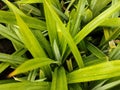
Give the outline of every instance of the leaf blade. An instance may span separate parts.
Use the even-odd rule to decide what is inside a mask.
[[[57,32],[59,33],[63,33],[62,34],[66,40],[72,52],[79,67],[79,68],[84,67],[84,62],[83,64],[82,58],[78,49],[77,46],[76,46],[74,41],[72,37],[68,31],[70,30],[67,30],[67,29],[62,22],[58,16],[54,11],[50,5],[50,3],[45,0],[44,1],[44,3],[47,8],[48,6],[49,11],[51,12],[53,16],[57,18],[54,18],[56,23],[57,28]]]
[[[120,72],[120,60],[114,60],[116,61],[112,61],[106,62],[92,66],[87,67],[82,69],[77,70],[67,75],[68,83],[73,83],[84,82],[96,80],[104,79],[113,77],[118,76],[120,75],[119,70]]]
[[[48,82],[16,82],[18,83],[13,83],[1,84],[0,87],[1,90],[10,90],[8,89],[15,90],[49,90],[50,86],[50,83]]]
[[[107,61],[107,56],[99,49],[91,43],[89,42],[87,42],[87,46],[88,50],[94,54],[94,55],[100,59],[102,58],[106,58],[105,61]]]
[[[51,90],[68,90],[67,85],[67,81],[65,71],[66,70],[62,67],[58,67],[56,68],[55,69],[55,70],[53,74],[53,77],[51,86]],[[63,85],[63,83],[64,83],[64,84]]]
[[[116,4],[115,4],[106,10],[95,18],[84,27],[74,38],[75,43],[77,44],[83,39],[91,32],[102,23],[107,19],[105,18],[107,18],[115,12],[119,10],[120,10],[120,1]]]
[[[9,77],[11,77],[15,75],[29,71],[34,69],[48,65],[54,62],[55,62],[55,61],[48,58],[37,58],[29,60],[22,64],[15,70],[10,74],[9,73]]]

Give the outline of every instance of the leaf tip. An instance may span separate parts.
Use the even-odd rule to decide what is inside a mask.
[[[16,71],[11,72],[7,77],[10,78],[14,76],[15,74],[16,76]]]

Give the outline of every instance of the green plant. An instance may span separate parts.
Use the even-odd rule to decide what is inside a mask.
[[[117,90],[117,87],[119,87],[120,79],[120,55],[119,51],[120,47],[119,39],[120,29],[119,25],[120,25],[119,13],[120,7],[120,0],[17,0],[13,3],[11,3],[7,0],[2,0],[6,5],[4,8],[7,10],[0,10],[0,31],[1,37],[9,39],[12,43],[16,51],[11,55],[0,53],[0,72],[3,72],[7,67],[11,67],[15,70],[8,75],[9,80],[0,80],[0,90],[9,90],[9,88],[13,90],[74,90],[105,90],[109,89],[113,90],[113,89]],[[29,51],[32,56],[33,57],[29,59],[26,55],[25,51]]]

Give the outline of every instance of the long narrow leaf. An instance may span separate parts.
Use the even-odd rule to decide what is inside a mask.
[[[18,83],[14,83],[2,84],[0,86],[0,90],[49,90],[50,86],[50,83],[48,82],[16,82]]]
[[[103,23],[106,19],[107,18],[113,14],[115,12],[119,10],[120,10],[120,0],[118,3],[112,6],[99,15],[86,25],[74,38],[75,43],[77,44],[83,39],[91,32],[102,23]]]
[[[28,49],[29,51],[30,49],[30,51],[34,57],[46,57],[46,55],[44,51],[41,47],[37,40],[33,34],[28,27],[18,15],[17,13],[16,16],[17,22],[20,27],[20,29],[21,37],[25,45]]]
[[[19,8],[24,11],[29,12],[34,15],[41,16],[41,11],[34,6],[29,4],[21,4],[20,3]]]
[[[34,57],[39,57],[43,56],[46,57],[45,53],[39,44],[37,40],[31,31],[26,24],[21,18],[18,14],[18,12],[17,14],[14,8],[15,6],[8,1],[6,0],[3,1],[12,9],[15,14],[17,21],[18,26],[19,24],[20,29],[19,29],[21,36],[21,40],[22,38],[23,42],[28,49],[29,51],[30,49],[30,51]]]
[[[51,86],[51,90],[68,90],[67,87],[67,83],[65,71],[63,67],[57,67],[54,72],[53,75],[52,83]]]
[[[25,3],[23,4],[28,3],[42,3],[44,1],[42,0],[20,0],[22,1],[18,1],[18,3]]]
[[[118,3],[112,6],[99,15],[90,22],[85,26],[84,26],[80,32],[78,32],[78,33],[74,38],[75,43],[78,44],[79,44],[81,40],[82,40],[90,33],[97,27],[107,20],[109,19],[107,18],[115,12],[119,10],[120,8],[120,0]],[[66,58],[70,53],[69,47],[66,51],[66,56],[65,54],[64,59],[66,59]]]
[[[36,19],[37,18],[33,18],[29,16],[21,16],[22,18],[25,22],[30,28],[33,28],[41,30],[46,30],[46,25],[44,21]],[[9,12],[4,11],[0,11],[0,22],[3,23],[12,24],[16,24],[16,22],[15,15],[11,12],[7,11]],[[5,16],[7,17],[4,17]],[[37,23],[37,24],[36,25],[36,23]]]
[[[37,69],[37,68],[45,66],[55,62],[55,61],[48,58],[37,58],[29,60],[22,64],[14,71],[8,76],[11,77],[18,74],[30,71],[30,70]]]
[[[26,62],[26,58],[22,58],[22,57],[15,55],[17,56],[11,55],[0,53],[0,61],[5,62],[7,62],[13,64],[22,64],[25,60]]]
[[[57,28],[57,32],[63,33],[62,34],[66,40],[74,56],[79,67],[79,68],[84,66],[81,55],[80,54],[80,53],[73,40],[72,37],[68,31],[70,30],[67,30],[67,29],[61,21],[58,16],[54,11],[51,6],[50,3],[49,3],[45,0],[44,0],[44,4],[47,9],[48,9],[50,13],[52,13],[53,16],[57,18],[54,18],[56,22]]]
[[[91,0],[90,7],[94,14],[94,16],[98,15],[103,8],[107,6],[106,5],[112,1],[113,0]]]
[[[97,57],[100,59],[102,58],[106,58],[105,61],[107,61],[107,56],[100,50],[92,44],[88,42],[87,43],[87,47],[89,51],[90,49],[90,53],[91,52]]]
[[[107,90],[116,86],[120,84],[120,80],[119,80],[112,82],[104,85],[98,88],[92,90]]]
[[[15,43],[20,44],[18,45],[23,46],[23,44],[17,36],[11,32],[10,31],[9,29],[4,26],[0,24],[0,34],[10,40],[14,42]]]
[[[46,20],[47,27],[48,33],[50,40],[51,45],[53,46],[54,40],[57,39],[57,32],[56,23],[54,19],[53,20],[54,17],[50,11],[48,5],[47,6],[45,2],[44,5],[44,7]],[[50,17],[51,15],[51,19]]]
[[[86,0],[79,0],[78,4],[77,9],[73,18],[73,22],[71,24],[71,35],[74,36],[75,36],[79,29],[81,25],[80,24],[82,19],[81,18],[81,17],[83,13],[85,8]],[[71,19],[70,22],[72,21]]]
[[[19,25],[19,31],[21,35],[20,37],[26,47],[30,52],[33,56],[34,58],[47,57],[46,53],[45,52],[41,46],[36,38],[29,28],[19,15],[19,13],[18,15],[14,9],[14,8],[13,4],[6,0],[3,1],[10,7],[8,8],[11,8],[12,9],[14,13],[17,20],[17,24]],[[51,76],[51,70],[49,66],[46,66],[42,68],[47,77],[50,78]]]
[[[41,31],[37,30],[32,30],[33,33],[42,47],[42,49],[43,47],[45,51],[46,51],[50,58],[53,58],[54,56],[51,46],[49,42],[43,35]]]
[[[25,19],[25,21],[29,27],[38,29],[42,30],[46,30],[46,25],[44,21],[40,20],[37,19],[26,15],[16,7],[15,9],[15,6],[12,5],[15,11],[17,10],[17,12],[15,13],[17,13],[21,16],[24,21]],[[16,21],[14,17],[16,16],[11,12],[1,11],[0,12],[0,22],[5,23],[12,24],[16,24]],[[7,17],[4,17],[5,16]],[[37,24],[36,25],[36,23],[37,23]]]
[[[73,83],[84,82],[96,80],[105,79],[117,76],[120,76],[120,71],[119,73],[120,69],[120,60],[114,60],[116,61],[112,61],[99,64],[91,66],[81,69],[77,70],[72,72],[67,75],[68,83]]]
[[[100,26],[113,27],[119,27],[120,25],[120,18],[110,18],[106,19],[102,24],[101,22]]]

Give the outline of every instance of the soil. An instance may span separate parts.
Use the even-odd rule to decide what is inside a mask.
[[[0,39],[0,53],[12,54],[15,50],[10,40],[6,39]]]
[[[6,39],[0,39],[0,53],[12,54],[15,50],[10,40]],[[9,67],[7,68],[1,73],[0,74],[0,80],[8,79],[7,78],[8,74],[14,70]]]

